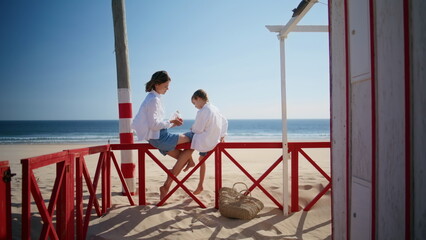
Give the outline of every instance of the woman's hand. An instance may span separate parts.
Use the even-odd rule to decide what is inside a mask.
[[[181,118],[177,118],[173,120],[169,120],[171,121],[169,122],[173,124],[172,127],[179,126],[181,126],[183,123],[183,119]]]

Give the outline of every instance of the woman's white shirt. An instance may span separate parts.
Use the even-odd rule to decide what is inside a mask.
[[[220,141],[221,137],[225,137],[227,134],[228,122],[226,118],[222,116],[217,108],[210,103],[206,103],[197,113],[195,121],[192,126],[191,130],[194,134],[191,145],[191,149],[194,149],[200,152],[206,152],[212,150]]]
[[[173,125],[168,121],[164,121],[164,109],[162,105],[161,99],[161,95],[154,90],[152,90],[146,97],[141,105],[139,110],[132,122],[132,128],[134,129],[139,140],[159,139],[160,134],[160,130],[165,128],[169,128]]]

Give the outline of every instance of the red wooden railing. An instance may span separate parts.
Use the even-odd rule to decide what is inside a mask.
[[[124,188],[130,204],[134,205],[133,199],[129,193],[120,169],[114,155],[110,150],[110,145],[99,146],[65,151],[21,160],[22,166],[22,176],[23,180],[22,187],[22,239],[31,239],[31,196],[33,197],[43,221],[43,228],[39,239],[74,239],[74,234],[76,239],[85,239],[90,219],[93,205],[98,216],[105,213],[111,206],[110,163],[112,158]],[[33,170],[55,164],[56,164],[56,176],[48,207],[47,208],[41,193]],[[99,154],[97,166],[94,178],[92,183],[85,161],[85,156],[92,154]],[[86,216],[83,215],[83,176],[84,178],[90,195],[86,210]],[[96,196],[97,188],[100,176],[101,178],[101,189],[102,209]],[[52,220],[56,209],[56,225],[55,227]],[[75,234],[74,227],[78,233]]]
[[[9,161],[0,161],[0,224],[0,239],[12,239],[11,218],[11,191],[10,178],[12,175],[10,172]]]
[[[125,181],[117,160],[109,145],[94,147],[70,150],[66,151],[75,157],[76,163],[76,181],[75,179],[76,187],[76,212],[77,236],[86,236],[91,213],[93,206],[94,206],[98,217],[106,213],[111,206],[111,159],[118,174],[124,190],[124,193],[128,198],[130,205],[135,205]],[[85,156],[95,154],[100,153],[99,158],[93,181],[92,183],[89,172],[86,165]],[[86,211],[86,216],[83,215],[83,176],[89,191],[90,196]],[[96,194],[98,183],[101,175],[101,179],[102,209],[100,209]]]
[[[331,142],[294,142],[288,144],[289,152],[291,155],[291,171],[292,175],[291,180],[291,211],[293,212],[298,211],[299,191],[298,193],[299,187],[299,154],[306,158],[324,177],[328,182],[327,186],[302,210],[309,211],[313,206],[327,191],[331,189],[331,178],[319,165],[303,150],[310,148],[331,148]]]
[[[214,154],[215,164],[215,207],[218,208],[219,190],[222,186],[222,153],[241,170],[254,184],[248,188],[250,192],[257,187],[276,204],[278,208],[283,209],[282,204],[277,200],[260,184],[282,161],[282,156],[275,160],[265,173],[257,180],[226,150],[229,149],[282,149],[282,143],[272,142],[228,142],[218,144],[216,148],[210,152],[193,168],[180,180],[175,177],[168,168],[164,166],[159,159],[150,151],[156,148],[148,144],[119,144],[111,145],[112,150],[138,150],[139,180],[139,205],[146,205],[145,187],[146,179],[146,171],[145,166],[146,156],[153,160],[168,175],[176,182],[176,186],[156,205],[162,206],[172,194],[180,187],[202,208],[206,207],[183,183],[206,161]],[[291,155],[291,171],[292,175],[291,180],[291,212],[299,211],[299,207],[298,180],[299,176],[298,172],[299,154],[305,157],[325,178],[329,182],[325,188],[304,208],[305,212],[309,210],[327,191],[331,189],[331,179],[312,159],[303,149],[310,148],[330,148],[330,142],[290,142],[288,145],[289,152]],[[181,144],[176,148],[183,149],[187,149],[191,146],[188,144]]]
[[[36,204],[43,222],[43,228],[39,239],[85,239],[93,207],[98,217],[105,213],[111,206],[111,160],[116,169],[130,205],[134,205],[134,203],[114,154],[113,150],[138,150],[139,196],[139,205],[146,205],[146,173],[145,163],[149,158],[161,168],[176,182],[176,186],[156,205],[162,206],[177,189],[181,188],[202,208],[206,207],[183,183],[206,161],[214,154],[215,168],[215,207],[218,208],[219,190],[222,186],[222,155],[224,155],[244,173],[253,182],[248,191],[258,188],[282,210],[284,206],[272,196],[260,183],[282,162],[283,157],[281,156],[271,164],[269,168],[257,180],[226,150],[231,149],[282,149],[282,143],[252,142],[243,143],[231,142],[227,143],[221,143],[193,168],[180,180],[171,174],[170,170],[159,161],[151,151],[155,148],[148,144],[116,144],[69,150],[65,151],[21,160],[23,181],[22,186],[22,239],[30,239],[31,221],[31,195]],[[330,142],[295,142],[287,144],[291,157],[291,211],[299,211],[298,196],[298,168],[299,154],[305,157],[330,183],[303,209],[307,211],[331,188],[331,179],[312,159],[303,149],[308,148],[330,148]],[[48,205],[46,206],[34,173],[35,169],[44,167],[56,164],[56,177]],[[86,166],[86,155],[99,154],[96,170],[93,181]],[[83,179],[85,180],[90,195],[84,216],[83,199]],[[101,183],[101,203],[98,202],[97,193],[99,179]],[[190,148],[189,144],[178,145],[179,150]]]

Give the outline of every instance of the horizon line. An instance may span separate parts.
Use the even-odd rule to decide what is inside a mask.
[[[2,119],[1,121],[119,121],[119,119]],[[283,120],[280,118],[227,118],[227,120]],[[330,118],[287,118],[287,120],[330,120]],[[185,119],[188,120],[196,120],[194,119]]]

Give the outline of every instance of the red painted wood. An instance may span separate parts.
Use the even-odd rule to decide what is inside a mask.
[[[130,144],[134,142],[134,140],[133,133],[122,133],[118,134],[120,135],[120,143],[130,143]]]
[[[31,176],[29,176],[31,183],[31,192],[38,209],[42,219],[44,223],[45,224],[49,225],[49,227],[51,231],[49,231],[49,236],[53,239],[59,239],[59,237],[56,231],[51,218],[49,215],[43,199],[41,193],[37,184],[37,180],[31,172]],[[44,238],[44,235],[39,238]],[[60,221],[59,218],[58,221]]]
[[[90,195],[89,195],[90,197],[95,196],[96,196],[96,191],[92,182],[91,177],[90,179],[90,174],[85,163],[85,161],[83,161],[83,175]],[[97,198],[94,198],[95,211],[96,211],[98,217],[102,216],[101,215],[100,206],[98,201]],[[99,165],[99,162],[98,163]]]
[[[101,169],[101,196],[102,206],[101,210],[102,214],[105,214],[107,210],[108,206],[108,197],[106,192],[107,186],[107,180],[106,182],[107,174],[107,156],[108,152],[105,154],[103,159],[104,163]]]
[[[218,209],[219,207],[219,193],[218,189],[221,189],[222,187],[222,163],[221,152],[222,148],[220,143],[216,148],[215,153],[215,208]]]
[[[85,220],[84,219],[83,235],[86,236],[87,236],[87,232],[90,219],[91,215],[91,211],[93,206],[93,202],[94,202],[96,198],[96,194],[93,194],[93,195],[90,196],[86,211]],[[95,192],[96,193],[97,186],[98,182],[101,172],[104,163],[103,159],[104,161],[103,153],[101,153],[99,158],[97,167],[95,173],[93,184],[93,188]]]
[[[52,190],[52,194],[50,200],[49,199],[48,214],[51,218],[54,210],[58,201],[59,197],[60,190],[62,185],[65,174],[65,168],[63,168],[58,174],[57,172],[57,177],[56,177],[54,186]],[[52,230],[49,225],[44,224],[43,227],[41,235],[42,236],[46,239],[47,239],[47,235],[50,233],[48,231]]]
[[[350,170],[349,168],[350,162],[349,158],[350,154],[350,140],[349,142],[350,136],[350,110],[349,112],[350,106],[350,74],[349,49],[350,51],[349,42],[349,0],[344,0],[344,10],[345,32],[345,66],[346,80],[345,78],[346,86],[346,100],[345,104],[346,108],[346,157],[345,161],[346,165],[346,187],[345,185],[346,193],[346,239],[350,240],[350,201],[349,203],[350,195]]]
[[[76,239],[84,239],[87,232],[87,219],[90,219],[91,211],[93,205],[99,217],[111,206],[111,199],[110,164],[109,164],[111,156],[109,144],[103,146],[98,146],[64,151],[21,160],[23,175],[22,200],[22,239],[30,239],[31,219],[31,196],[33,197],[42,218],[44,224],[41,232],[40,239],[74,239],[74,228],[77,232]],[[48,207],[46,207],[33,173],[33,170],[47,165],[57,164],[57,174]],[[83,156],[96,153],[101,153],[98,162],[98,166],[93,185]],[[82,186],[82,179],[84,176],[89,190],[90,196],[88,207],[86,214],[86,221],[83,221]],[[103,183],[102,199],[104,199],[102,211],[96,198],[96,188],[100,174],[103,174],[102,185]],[[119,175],[122,176],[120,169],[115,165]],[[52,219],[55,217],[56,224],[52,225]],[[129,201],[132,205],[134,204],[130,196]],[[122,183],[126,181],[121,177]],[[74,190],[76,195],[74,198]],[[56,216],[52,215],[56,212]]]
[[[222,186],[222,153],[226,155],[237,167],[253,181],[249,191],[257,187],[265,193],[278,207],[282,209],[280,203],[260,184],[272,170],[282,162],[282,156],[271,165],[259,179],[255,179],[245,170],[243,166],[228,153],[225,149],[266,148],[281,148],[283,143],[221,143],[200,162],[180,181],[148,150],[155,148],[148,144],[116,144],[69,150],[65,151],[22,160],[23,169],[22,235],[22,239],[30,239],[31,214],[30,207],[31,193],[44,222],[42,239],[49,237],[53,239],[61,238],[68,239],[73,239],[74,232],[74,218],[76,223],[77,239],[85,239],[93,206],[99,216],[111,207],[110,190],[111,186],[110,161],[112,161],[117,171],[130,204],[135,205],[126,185],[124,173],[119,169],[117,160],[112,150],[126,150],[137,149],[138,153],[140,185],[139,194],[139,205],[146,204],[145,195],[145,153],[151,158],[176,182],[177,186],[163,199],[163,203],[180,187],[202,207],[206,207],[183,183],[215,152],[215,207],[218,207],[218,191]],[[33,169],[57,163],[57,175],[48,208],[45,205],[33,173]],[[100,153],[93,183],[85,162],[85,155]],[[289,143],[289,149],[308,148],[329,148],[331,143],[302,143]],[[83,177],[86,182],[90,196],[85,215],[83,213],[82,199]],[[101,210],[96,197],[96,189],[102,176],[102,196],[104,200]],[[309,208],[313,206],[331,186],[315,197],[310,204]],[[56,230],[52,222],[55,206],[56,204]],[[190,148],[190,144],[182,144],[177,147],[184,149]],[[76,214],[74,217],[74,186],[76,203],[75,210]]]
[[[83,231],[83,219],[84,215],[83,210],[84,209],[83,204],[83,166],[84,156],[81,156],[76,158],[76,176],[75,178],[76,190],[76,238],[79,240],[84,240]]]
[[[310,158],[301,148],[299,151],[311,164],[313,166],[330,182],[332,181],[330,176],[324,172],[321,168],[321,167],[318,166],[312,158]]]
[[[134,163],[121,163],[121,170],[123,174],[124,178],[133,178],[134,176],[135,169],[136,167]]]
[[[304,208],[304,211],[309,211],[312,207],[325,193],[331,189],[331,183],[329,183],[309,204]]]
[[[405,239],[411,239],[412,220],[411,215],[411,205],[412,201],[411,197],[412,193],[412,185],[411,180],[412,176],[411,149],[411,72],[410,49],[410,41],[411,43],[410,34],[410,0],[404,0],[403,2],[404,40],[404,69],[405,77],[404,75],[405,107],[405,224],[406,222],[405,231]]]
[[[281,156],[264,172],[261,176],[252,186],[248,188],[249,193],[250,192],[262,182],[282,161],[283,159],[283,157]]]
[[[132,103],[119,103],[119,118],[132,118]]]
[[[206,156],[190,170],[184,178],[182,178],[181,182],[182,184],[189,179],[190,176],[212,155],[213,151],[209,151]],[[186,188],[183,188],[188,195],[192,198],[198,203],[200,207],[205,208],[207,207],[190,191]],[[169,192],[171,196],[179,187],[182,187],[182,185],[178,184]]]
[[[169,176],[176,182],[177,186],[182,188],[192,199],[198,203],[200,207],[205,208],[206,208],[204,204],[196,197],[193,194],[184,184],[183,186],[183,181],[178,180],[171,172],[171,171],[164,166],[150,151],[147,151],[148,156],[161,168],[166,172],[168,176]],[[158,206],[162,206],[165,202],[177,189],[177,187],[175,187],[175,188],[169,191],[167,195],[156,205]]]
[[[145,156],[146,148],[142,148],[144,149],[138,149],[138,156],[139,176],[139,205],[146,205],[146,177],[145,172],[146,174],[145,165]]]
[[[371,118],[372,130],[371,129],[372,151],[371,161],[372,167],[371,169],[372,173],[372,187],[371,192],[372,196],[371,203],[371,239],[376,239],[376,218],[377,212],[376,208],[377,190],[377,178],[376,174],[377,170],[377,161],[376,157],[377,153],[377,131],[376,116],[377,112],[376,101],[376,80],[375,49],[376,41],[375,34],[376,28],[375,24],[376,22],[375,15],[374,0],[369,0],[369,8],[370,38],[370,52],[371,74],[371,110],[372,114]]]
[[[299,166],[299,157],[298,150],[294,148],[291,148],[291,199],[291,210],[292,212],[296,212],[300,210],[299,207],[299,178],[298,180],[299,172],[298,173]]]
[[[251,174],[248,173],[241,164],[240,164],[224,149],[223,148],[223,153],[242,171],[254,184],[256,186],[267,196],[276,204],[278,208],[283,209],[283,206],[267,191],[264,187],[259,184],[260,182],[252,177]],[[215,191],[219,191],[219,188],[218,190]]]
[[[49,165],[58,163],[64,161],[64,158],[66,158],[68,154],[68,152],[64,151],[63,152],[59,152],[35,157],[26,159],[22,159],[21,162],[22,163],[25,161],[31,161],[31,168],[32,170]]]
[[[4,181],[3,178],[6,172],[10,172],[10,167],[8,161],[0,161],[0,222],[3,222],[0,225],[0,239],[12,239],[12,234],[11,221],[12,223],[11,214],[11,186],[10,182]]]
[[[32,173],[32,171],[29,160],[23,160],[21,161],[22,165],[22,220],[21,239],[25,239],[30,240],[31,238],[30,232],[31,226],[31,181],[30,177]]]
[[[133,199],[126,183],[125,180],[124,174],[118,169],[120,169],[118,163],[114,154],[114,153],[111,152],[111,156],[113,161],[113,163],[116,169],[125,192],[127,197],[128,197],[129,202],[132,206],[135,205]],[[109,183],[108,189],[111,189],[111,185]],[[111,203],[110,202],[108,208],[110,208],[111,207]],[[110,174],[109,177],[110,179]]]

